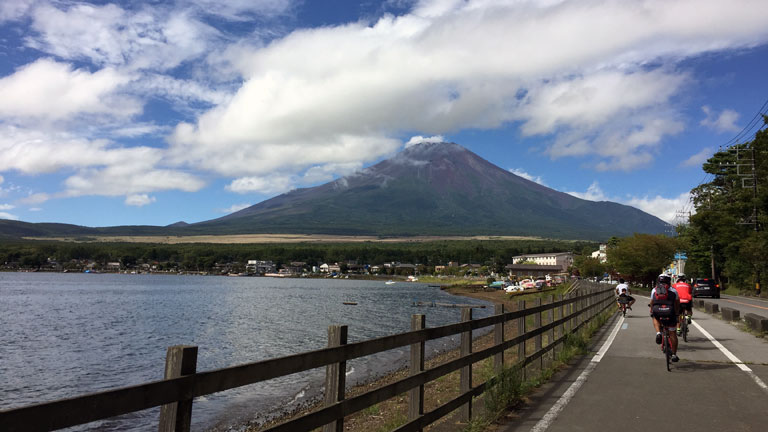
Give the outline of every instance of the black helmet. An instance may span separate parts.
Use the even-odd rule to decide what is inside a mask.
[[[621,279],[620,277],[619,282],[621,284],[625,283],[625,281],[622,277]]]
[[[669,275],[665,274],[661,274],[658,278],[658,282],[663,284],[670,285],[671,283],[671,278]]]

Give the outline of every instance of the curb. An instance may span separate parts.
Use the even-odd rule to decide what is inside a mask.
[[[713,315],[721,312],[721,319],[730,322],[734,321],[741,322],[743,321],[750,329],[759,332],[768,332],[768,318],[752,313],[746,313],[742,321],[740,311],[732,308],[724,307],[720,308],[719,304],[699,299],[693,299],[693,305],[698,309],[702,309],[706,312]]]

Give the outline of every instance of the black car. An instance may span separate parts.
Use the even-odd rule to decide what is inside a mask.
[[[720,298],[720,289],[719,285],[714,280],[707,278],[697,278],[694,283],[692,293],[694,298],[702,296],[709,296],[715,298]]]

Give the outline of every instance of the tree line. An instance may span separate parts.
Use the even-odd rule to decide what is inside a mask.
[[[252,259],[272,261],[279,266],[299,261],[311,266],[317,266],[323,263],[350,262],[372,265],[393,262],[420,264],[427,266],[445,265],[449,262],[472,263],[486,265],[498,271],[512,262],[512,257],[523,254],[569,251],[587,246],[595,248],[596,243],[549,240],[453,240],[449,241],[390,243],[376,242],[312,244],[305,243],[287,244],[160,244],[138,243],[80,243],[19,241],[0,244],[0,263],[7,268],[41,268],[52,260],[61,264],[91,260],[102,266],[110,262],[119,262],[128,268],[143,263],[173,263],[179,270],[196,271],[209,271],[218,263],[245,263]]]

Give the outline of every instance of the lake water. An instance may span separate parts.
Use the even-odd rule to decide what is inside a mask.
[[[413,301],[474,304],[486,304],[469,298],[457,298],[426,284],[400,282],[388,286],[382,281],[145,275],[37,273],[0,273],[0,410],[162,379],[167,347],[182,344],[199,346],[197,371],[210,370],[322,348],[327,344],[327,326],[335,324],[349,325],[349,343],[409,331],[411,314],[425,313],[428,328],[460,321],[460,308],[413,308]],[[193,430],[240,424],[307,401],[321,392],[324,368],[248,386],[196,399],[193,408]],[[348,383],[355,384],[406,364],[406,350],[398,350],[348,362]],[[157,430],[158,408],[78,427],[73,430]],[[454,346],[456,340],[442,340],[428,345],[428,353]],[[488,316],[493,308],[475,309],[475,317]],[[356,306],[343,305],[343,301],[359,302]]]

